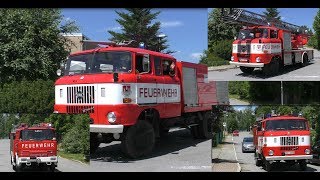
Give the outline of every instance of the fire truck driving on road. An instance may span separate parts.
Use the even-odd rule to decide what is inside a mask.
[[[170,127],[176,126],[189,128],[195,138],[212,138],[212,123],[214,116],[211,110],[213,105],[229,103],[227,82],[208,82],[208,66],[186,62],[180,62],[170,55],[144,49],[122,46],[109,42],[106,47],[88,50],[72,54],[68,58],[64,70],[64,75],[55,82],[55,101],[54,112],[74,114],[81,113],[90,113],[90,148],[92,153],[98,148],[100,143],[109,143],[113,141],[121,141],[121,149],[128,156],[134,158],[146,155],[152,151],[156,138],[166,134]]]
[[[305,170],[307,165],[307,160],[312,159],[311,151],[310,146],[310,131],[308,122],[305,118],[296,116],[288,115],[271,117],[261,120],[257,121],[253,129],[254,143],[256,150],[255,155],[256,165],[260,166],[264,163],[266,171],[270,171],[272,167],[272,163],[277,162],[284,161],[290,164],[299,163],[301,170]]]
[[[311,34],[306,28],[278,20],[274,18],[269,18],[265,16],[241,9],[233,8],[228,9],[224,8],[222,10],[222,19],[227,23],[242,24],[240,25],[247,26],[241,29],[232,46],[232,55],[230,63],[231,64],[239,66],[242,72],[249,74],[253,72],[254,68],[262,68],[264,75],[274,75],[283,70],[283,67],[287,65],[292,65],[299,64],[303,66],[307,65],[314,57],[313,50],[308,50],[302,47],[307,44],[308,39]]]
[[[54,127],[52,128],[51,124],[45,123],[41,123],[37,125],[30,127],[27,125],[22,123],[22,124],[14,126],[10,134],[10,145],[11,163],[15,171],[21,171],[25,167],[47,167],[50,171],[54,171],[57,166],[58,161],[57,152],[57,144]]]

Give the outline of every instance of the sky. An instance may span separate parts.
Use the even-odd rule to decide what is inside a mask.
[[[286,22],[300,26],[305,25],[313,30],[312,27],[313,22],[318,10],[318,8],[278,8],[279,14],[281,16],[281,20]],[[246,10],[254,12],[262,15],[265,10],[265,8],[245,8]]]
[[[166,35],[168,40],[169,48],[171,50],[178,51],[172,55],[178,60],[198,63],[200,56],[207,47],[207,17],[208,19],[207,9],[203,8],[201,9],[154,9],[154,11],[161,11],[161,12],[156,20],[161,22],[161,27],[160,32]],[[64,22],[70,20],[74,20],[80,28],[80,32],[82,33],[92,40],[99,41],[108,41],[111,36],[106,30],[111,30],[121,32],[120,26],[115,20],[120,17],[115,12],[115,10],[124,10],[122,9],[62,9],[62,13],[64,17]]]
[[[232,107],[237,111],[242,111],[248,108],[248,107],[252,107],[250,108],[254,111],[257,107],[258,106],[254,106],[240,105],[233,105]]]

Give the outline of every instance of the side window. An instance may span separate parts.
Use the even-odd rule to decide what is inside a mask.
[[[277,31],[273,30],[270,30],[270,38],[277,38]]]
[[[152,72],[150,71],[151,67],[150,69],[150,64],[149,55],[145,54],[137,54],[136,57],[136,73],[148,73]]]
[[[162,67],[163,75],[167,75],[174,76],[175,74],[175,62],[172,60],[168,60],[164,59],[162,62]]]
[[[155,74],[158,75],[162,75],[161,70],[161,58],[159,57],[154,56],[154,62]]]

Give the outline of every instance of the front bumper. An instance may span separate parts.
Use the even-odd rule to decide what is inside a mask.
[[[32,159],[29,157],[19,157],[18,160],[19,163],[17,164],[23,164],[38,163],[38,164],[43,163],[51,164],[52,163],[57,164],[58,160],[58,157],[56,156],[50,156],[48,157],[37,157],[33,159]]]
[[[295,156],[267,156],[264,158],[268,161],[277,160],[306,160],[311,159],[314,157],[311,155],[297,155]]]
[[[236,62],[230,61],[230,64],[233,65],[247,67],[253,67],[260,68],[264,67],[264,64],[262,63],[246,63]]]
[[[97,133],[122,133],[124,128],[124,126],[122,125],[102,125],[94,124],[90,124],[90,132]]]

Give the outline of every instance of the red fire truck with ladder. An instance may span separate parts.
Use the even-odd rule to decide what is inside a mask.
[[[246,27],[241,29],[232,46],[232,55],[230,64],[238,66],[243,73],[251,74],[255,68],[262,68],[263,73],[268,76],[277,74],[280,71],[282,71],[284,66],[299,64],[302,66],[306,66],[314,57],[314,50],[306,49],[302,45],[306,45],[311,34],[306,28],[288,23],[274,18],[269,18],[265,16],[242,9],[234,8],[222,8],[221,16],[224,22],[234,24],[240,24]]]
[[[57,143],[55,134],[55,130],[50,123],[41,123],[37,125],[30,127],[26,124],[23,123],[18,125],[14,126],[9,136],[10,140],[10,147],[11,163],[15,171],[20,171],[27,167],[47,167],[50,171],[54,171],[57,166],[58,161],[57,152]]]
[[[199,64],[178,61],[171,55],[139,48],[130,47],[111,42],[104,43],[105,47],[78,52],[70,55],[63,70],[65,74],[55,82],[55,100],[54,113],[66,113],[70,114],[89,113],[90,117],[90,145],[91,153],[97,149],[100,143],[109,143],[113,141],[121,141],[121,150],[130,157],[135,158],[146,155],[152,151],[156,138],[167,133],[170,127],[176,126],[188,128],[196,138],[212,138],[212,124],[214,117],[211,106],[219,104],[229,104],[227,82],[209,82],[207,66]],[[58,70],[58,75],[63,71]]]
[[[311,151],[310,146],[310,131],[308,122],[305,118],[297,116],[289,115],[285,115],[281,116],[273,116],[257,121],[253,128],[254,144],[256,148],[255,157],[256,166],[260,166],[264,164],[266,170],[269,171],[272,169],[272,163],[283,161],[290,165],[297,163],[299,163],[301,170],[305,170],[307,166],[307,161],[312,159]]]

